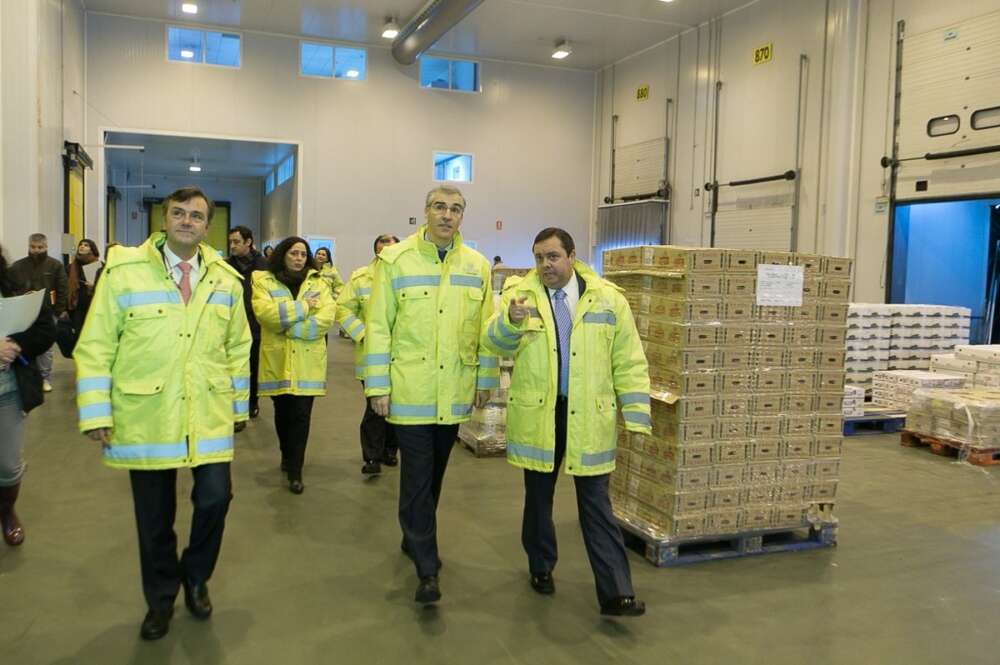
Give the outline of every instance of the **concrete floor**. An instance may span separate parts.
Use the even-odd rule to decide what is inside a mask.
[[[556,571],[557,595],[543,599],[529,589],[520,542],[521,475],[501,459],[475,459],[463,449],[455,448],[439,513],[443,601],[435,611],[414,607],[415,578],[410,562],[400,553],[396,509],[397,469],[367,483],[361,478],[357,426],[364,402],[352,374],[349,342],[331,340],[330,394],[316,405],[302,497],[289,494],[281,479],[270,404],[239,439],[234,472],[235,493],[220,562],[210,587],[216,613],[208,623],[192,620],[179,598],[170,634],[158,643],[142,643],[137,630],[145,609],[140,587],[133,517],[127,474],[102,467],[95,445],[76,433],[71,363],[58,361],[49,402],[30,416],[27,456],[30,465],[19,507],[28,535],[21,549],[0,546],[0,662],[14,664],[157,663],[477,663],[757,663],[780,664],[999,663],[993,622],[1000,608],[1000,529],[998,472],[957,465],[923,450],[901,448],[895,435],[847,439],[838,507],[841,523],[838,548],[722,561],[674,569],[655,569],[639,555],[632,555],[634,585],[649,607],[645,618],[609,622],[599,619],[591,575],[576,520],[572,483],[561,481],[555,506],[562,558]],[[181,475],[178,526],[183,543],[188,525],[190,475]]]

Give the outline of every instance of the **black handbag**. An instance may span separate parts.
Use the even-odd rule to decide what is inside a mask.
[[[72,320],[68,318],[61,318],[56,320],[56,343],[60,351],[64,358],[71,359],[74,350],[77,337],[77,332],[74,327]]]
[[[35,361],[23,365],[18,359],[9,366],[14,371],[23,411],[27,413],[44,402],[44,396],[42,387],[43,381],[41,373]]]

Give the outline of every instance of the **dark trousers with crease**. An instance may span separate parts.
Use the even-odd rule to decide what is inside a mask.
[[[602,604],[617,597],[634,595],[631,581],[630,570],[622,534],[613,516],[608,492],[609,474],[595,476],[574,476],[579,519],[588,556],[595,579],[598,601]],[[522,544],[528,556],[530,572],[534,574],[552,572],[558,559],[555,527],[552,519],[554,491],[566,449],[567,423],[567,400],[559,397],[556,406],[556,443],[554,471],[547,473],[524,470],[525,500],[522,529]]]
[[[366,408],[360,426],[360,438],[363,457],[365,461],[381,461],[388,456],[395,456],[398,450],[398,446],[393,426],[383,417],[378,415],[371,407],[371,398],[366,398]]]
[[[149,608],[162,610],[172,607],[184,576],[195,583],[206,583],[212,575],[220,552],[226,516],[232,497],[232,489],[229,463],[213,463],[191,468],[194,482],[191,498],[194,509],[188,545],[178,559],[177,538],[174,528],[176,509],[176,469],[148,471],[131,469],[130,475],[139,544],[143,592]]]
[[[440,565],[436,535],[436,509],[439,502],[443,480],[451,450],[458,433],[459,425],[394,425],[400,452],[399,520],[403,535],[403,543],[414,563],[419,577],[436,576]]]
[[[301,479],[305,453],[310,430],[311,413],[314,400],[314,396],[286,395],[277,395],[272,397],[274,405],[275,423],[282,459],[290,480]]]

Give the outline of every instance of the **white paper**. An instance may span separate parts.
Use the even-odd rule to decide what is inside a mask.
[[[803,300],[804,266],[764,265],[758,265],[756,304],[760,306],[790,306],[801,307]]]
[[[93,261],[90,263],[81,265],[87,283],[93,285],[95,282],[97,273],[103,264],[99,261]]]
[[[45,291],[39,290],[20,296],[8,298],[0,298],[0,339],[22,332],[30,328],[39,315]]]

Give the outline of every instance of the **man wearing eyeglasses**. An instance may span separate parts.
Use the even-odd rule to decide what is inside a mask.
[[[230,462],[233,457],[234,424],[248,419],[250,332],[243,303],[240,276],[204,241],[215,207],[201,190],[188,186],[169,195],[163,202],[165,232],[155,233],[139,248],[119,247],[108,258],[75,352],[80,430],[101,445],[105,465],[129,470],[138,532],[143,591],[149,608],[139,633],[144,640],[158,640],[168,632],[176,595],[183,585],[187,609],[198,619],[207,619],[213,611],[206,584],[211,576],[219,554],[231,494]],[[194,510],[188,547],[178,559],[174,528],[177,468],[192,469]]]
[[[464,245],[459,231],[467,203],[459,189],[442,185],[428,192],[425,203],[426,223],[415,234],[381,252],[375,266],[365,341],[365,389],[373,410],[393,424],[400,451],[399,518],[403,536],[402,549],[413,561],[420,581],[414,599],[424,605],[436,603],[441,597],[437,574],[441,566],[436,535],[436,509],[448,460],[460,423],[469,420],[473,406],[482,407],[488,399],[490,390],[499,386],[498,357],[479,348],[480,325],[490,317],[493,308],[490,287],[490,264],[484,256]]]

